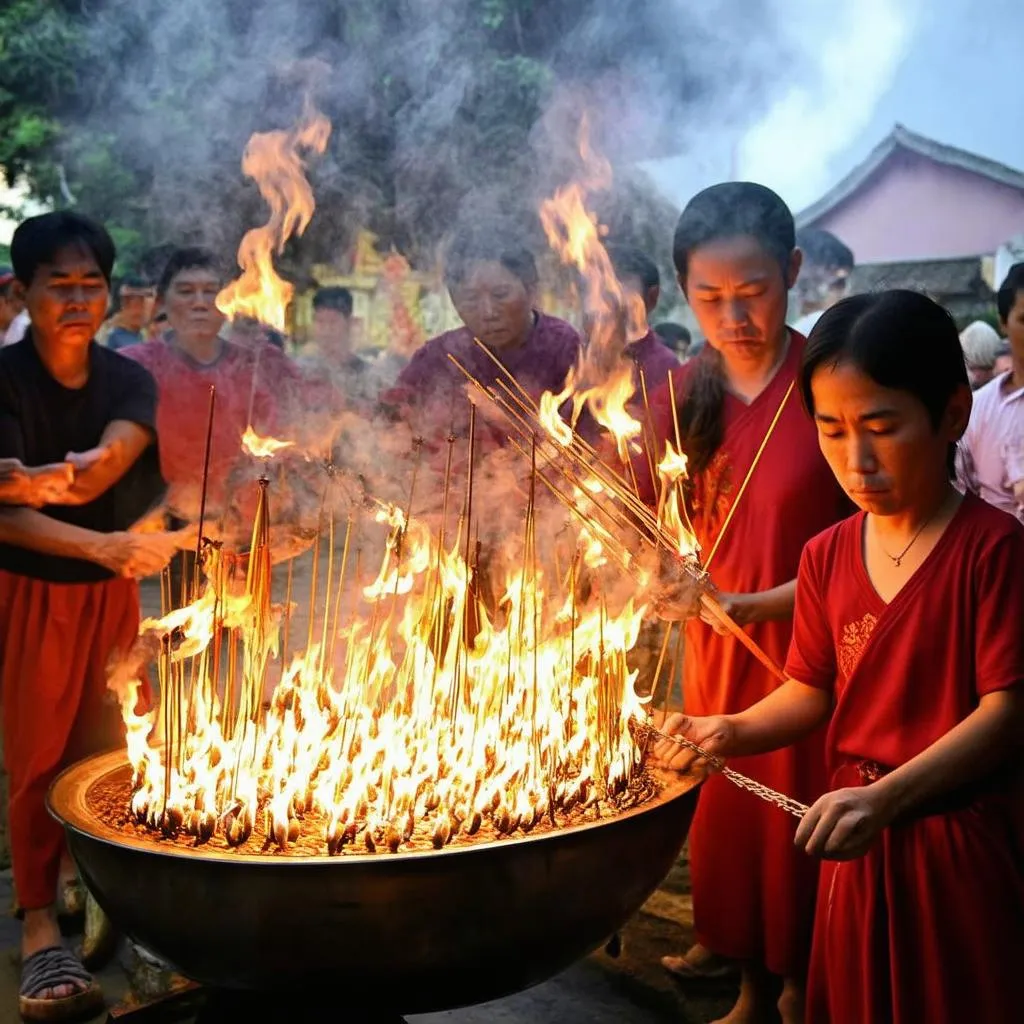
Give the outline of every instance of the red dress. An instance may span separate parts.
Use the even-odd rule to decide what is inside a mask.
[[[787,668],[793,679],[834,692],[836,702],[826,746],[833,788],[863,784],[917,756],[970,714],[984,695],[1022,683],[1024,673],[1024,529],[1008,515],[969,495],[934,549],[897,596],[886,606],[872,586],[862,559],[863,513],[838,525],[809,544],[800,569],[793,642]],[[1023,1019],[1021,974],[1024,969],[1024,796],[1015,766],[1009,766],[978,783],[966,786],[885,830],[870,852],[855,861],[823,862],[808,991],[809,1024],[963,1024],[1006,1024]]]
[[[720,955],[762,963],[778,975],[803,977],[809,956],[817,867],[793,847],[794,820],[781,810],[736,787],[718,775],[704,782],[689,839],[695,924],[698,941]],[[815,428],[794,387],[709,571],[717,588],[727,594],[764,591],[795,579],[804,543],[848,513],[849,506],[819,450]],[[705,556],[712,550],[735,496],[793,380],[806,341],[794,332],[787,357],[772,382],[749,407],[730,394],[726,396],[724,441],[707,470],[695,477],[691,514]],[[684,708],[691,716],[741,712],[780,685],[733,637],[718,635],[696,619],[687,624],[683,684]],[[801,801],[812,802],[825,790],[824,734],[818,734],[785,751],[734,760],[734,769]],[[777,664],[783,665],[791,636],[792,620],[752,624],[746,630]],[[651,398],[652,421],[660,449],[674,435],[667,385]],[[678,401],[693,363],[673,373],[674,392]]]

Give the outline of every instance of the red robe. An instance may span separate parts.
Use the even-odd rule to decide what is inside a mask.
[[[793,847],[794,821],[786,813],[739,789],[718,775],[705,781],[689,838],[696,935],[703,945],[721,955],[763,963],[777,975],[803,977],[807,966],[818,868]],[[815,428],[794,387],[710,568],[713,583],[725,593],[750,593],[769,589],[795,579],[804,543],[849,512],[849,506],[819,450]],[[794,332],[787,358],[766,390],[749,406],[730,394],[725,397],[725,439],[708,469],[695,478],[691,517],[705,556],[711,551],[737,492],[796,373],[805,340]],[[684,708],[692,716],[741,712],[780,685],[734,638],[720,636],[695,619],[687,624],[683,684]],[[823,792],[825,780],[823,734],[818,734],[787,750],[735,760],[734,769],[801,801],[811,802]],[[791,635],[791,620],[752,624],[747,631],[778,665],[784,662]],[[659,458],[666,440],[674,436],[667,385],[651,398],[651,411]],[[672,374],[677,401],[682,395],[692,362]]]
[[[983,695],[1021,684],[1024,673],[1024,529],[1009,516],[968,495],[935,549],[888,606],[871,585],[862,558],[863,513],[838,525],[808,545],[800,570],[793,642],[787,668],[793,679],[834,692],[836,702],[826,744],[833,788],[864,784],[917,756],[969,715]],[[807,1019],[810,1024],[936,1024],[1009,1024],[1022,1019],[1024,952],[1024,794],[1014,765],[949,795],[885,830],[867,855],[851,862],[823,862],[815,924]]]

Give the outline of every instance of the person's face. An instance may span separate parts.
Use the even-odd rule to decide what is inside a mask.
[[[817,368],[811,382],[820,448],[840,485],[860,508],[882,517],[907,511],[934,495],[937,487],[948,478],[947,457],[950,444],[960,439],[967,424],[971,407],[971,392],[966,385],[957,388],[936,429],[923,403],[910,392],[882,387],[852,363],[842,362]]]
[[[314,308],[312,323],[312,338],[319,351],[325,356],[333,358],[343,358],[351,354],[351,319],[339,310],[326,307]]]
[[[1024,360],[1024,290],[1018,290],[1015,297],[1015,301],[1006,320],[1000,320],[1000,326],[1009,343],[1015,357],[1020,361]]]
[[[489,348],[496,350],[518,346],[526,339],[532,324],[533,294],[518,277],[498,262],[482,262],[474,265],[463,281],[452,288],[451,297],[458,314],[472,334]]]
[[[781,273],[778,261],[750,236],[738,236],[709,242],[691,253],[685,281],[680,277],[680,282],[708,344],[721,353],[728,367],[761,362],[775,352],[783,337],[787,307],[787,294],[799,271],[801,256],[798,249],[793,251],[785,274]]]
[[[153,293],[145,291],[135,291],[127,292],[123,291],[120,296],[121,310],[120,318],[123,325],[129,330],[137,332],[142,330],[149,322],[151,318],[155,299]]]
[[[109,286],[94,257],[82,247],[76,245],[61,249],[50,263],[41,264],[36,270],[30,285],[23,290],[18,286],[31,319],[33,333],[41,341],[52,344],[87,346],[103,322],[108,306]]]
[[[216,306],[216,299],[221,287],[221,282],[218,275],[209,270],[196,268],[183,270],[171,280],[164,301],[168,324],[182,342],[210,342],[216,337],[224,322],[224,318]]]

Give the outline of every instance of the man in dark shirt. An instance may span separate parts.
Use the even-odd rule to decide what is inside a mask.
[[[30,313],[31,328],[23,340],[0,351],[0,645],[0,683],[5,765],[9,778],[9,824],[16,894],[23,913],[21,1011],[28,1019],[56,1019],[92,1009],[103,1000],[98,988],[76,958],[62,946],[54,906],[64,847],[62,828],[47,814],[44,795],[61,767],[118,740],[121,714],[106,692],[107,667],[118,651],[127,651],[137,635],[139,616],[138,578],[160,570],[184,541],[180,536],[133,530],[159,502],[164,491],[155,444],[156,386],[148,370],[93,341],[106,309],[115,245],[103,228],[73,213],[61,212],[29,219],[16,230],[10,249],[18,288]]]

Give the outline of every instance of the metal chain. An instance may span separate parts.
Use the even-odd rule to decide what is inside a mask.
[[[675,743],[695,753],[736,786],[752,793],[761,799],[778,807],[797,818],[801,818],[810,810],[808,806],[770,788],[726,766],[721,759],[709,753],[695,743],[681,736],[669,736],[646,722],[641,725],[657,738]]]

